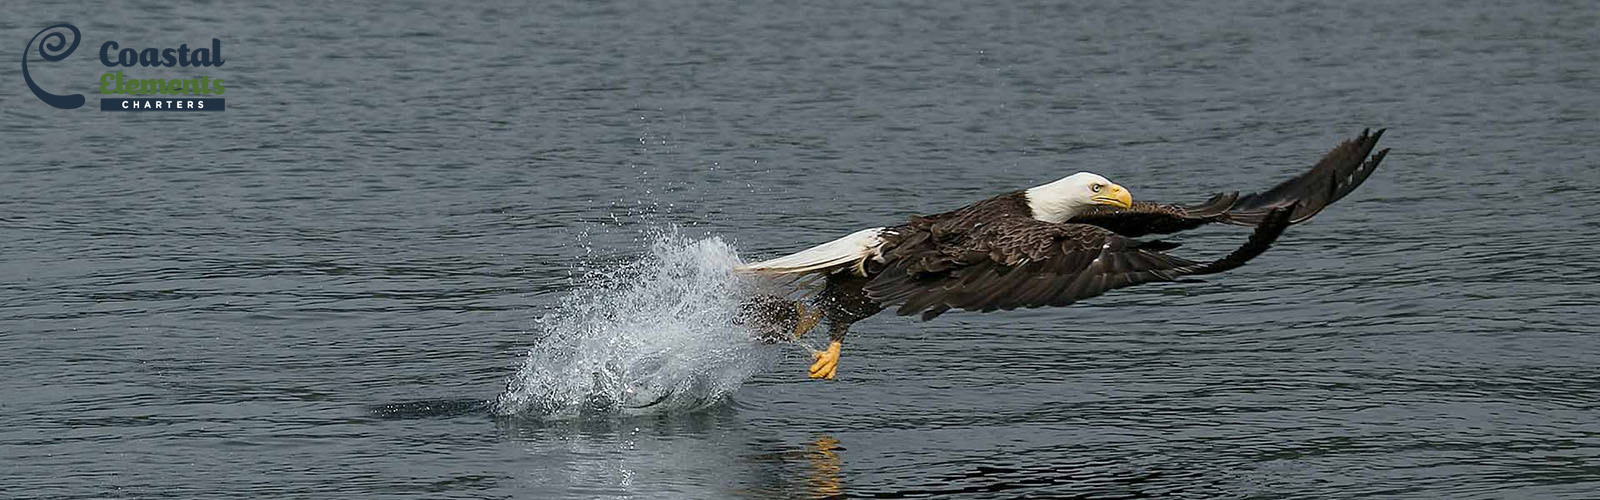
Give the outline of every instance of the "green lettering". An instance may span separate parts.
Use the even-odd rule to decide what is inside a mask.
[[[143,94],[149,94],[166,93],[167,91],[166,86],[168,81],[160,79],[146,79],[141,80],[143,88]]]

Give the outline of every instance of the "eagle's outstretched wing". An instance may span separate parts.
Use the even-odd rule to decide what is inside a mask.
[[[1235,268],[1264,252],[1287,227],[1297,206],[1268,211],[1247,243],[1221,259],[1207,263],[1196,262],[1161,253],[1171,244],[1131,240],[1103,228],[1080,224],[1056,224],[1023,217],[1009,217],[989,222],[958,241],[946,241],[926,235],[902,234],[905,243],[887,252],[887,267],[864,287],[868,297],[882,305],[899,305],[899,315],[920,314],[925,321],[953,308],[985,312],[1022,307],[1062,306],[1118,288],[1155,281],[1172,281],[1182,276],[1215,273]],[[899,231],[929,231],[928,227],[912,225]]]
[[[1268,191],[1240,196],[1236,193],[1221,193],[1200,204],[1185,206],[1140,202],[1127,209],[1104,206],[1090,208],[1067,222],[1095,225],[1128,237],[1177,232],[1216,222],[1248,226],[1258,225],[1272,210],[1298,205],[1290,218],[1291,224],[1305,221],[1360,186],[1386,156],[1388,149],[1371,154],[1385,130],[1381,129],[1375,132],[1365,129],[1359,137],[1343,142],[1329,152],[1309,171],[1279,184]]]
[[[1135,202],[1127,209],[1104,205],[1095,205],[1067,222],[1087,224],[1106,229],[1123,236],[1134,237],[1152,234],[1167,234],[1192,229],[1209,223],[1223,221],[1229,209],[1235,206],[1240,196],[1235,193],[1218,193],[1203,203],[1191,205],[1180,205],[1149,202]]]

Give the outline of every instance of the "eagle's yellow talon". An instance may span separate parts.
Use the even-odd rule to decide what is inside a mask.
[[[815,379],[835,379],[836,372],[842,346],[841,341],[832,341],[826,350],[814,353],[815,361],[809,368],[809,377]]]

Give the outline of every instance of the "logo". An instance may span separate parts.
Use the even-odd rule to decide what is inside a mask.
[[[208,44],[192,48],[186,43],[173,48],[126,48],[116,40],[108,40],[101,44],[98,54],[100,64],[114,69],[100,75],[97,89],[104,97],[100,99],[101,111],[225,111],[225,99],[221,96],[226,90],[225,81],[214,74],[198,74],[199,69],[181,77],[145,74],[155,68],[221,68],[225,63],[221,39],[212,38]],[[46,27],[35,35],[24,49],[21,63],[24,80],[33,94],[46,104],[59,109],[76,109],[85,105],[86,99],[83,94],[56,94],[46,90],[34,79],[29,69],[29,55],[37,47],[38,56],[47,62],[59,62],[73,54],[79,46],[82,32],[71,24],[62,23]],[[137,76],[126,74],[118,68],[132,68],[136,66],[146,69]]]

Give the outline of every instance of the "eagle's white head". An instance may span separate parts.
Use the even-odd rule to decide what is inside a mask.
[[[1131,208],[1132,201],[1130,193],[1124,188],[1099,175],[1087,172],[1080,172],[1056,181],[1025,190],[1025,195],[1034,218],[1048,222],[1059,223],[1067,221],[1085,209],[1097,205],[1108,205],[1124,208]]]

